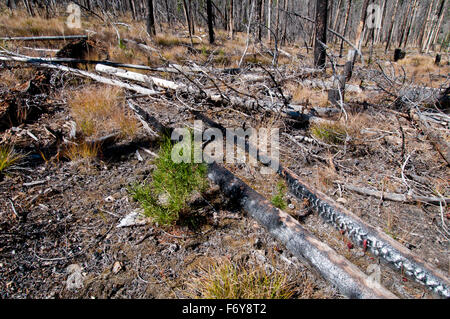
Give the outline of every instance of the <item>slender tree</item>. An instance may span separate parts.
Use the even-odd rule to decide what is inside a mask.
[[[316,33],[314,47],[314,64],[316,67],[323,68],[325,67],[326,59],[326,50],[323,44],[326,44],[327,36],[328,7],[328,0],[316,0],[316,17],[315,22],[316,20],[315,27]]]
[[[399,2],[399,0],[395,0],[395,5],[394,7],[390,25],[387,37],[386,45],[385,50],[385,54],[389,50],[392,37],[393,30],[397,13]]]
[[[208,25],[209,39],[209,43],[212,44],[214,43],[214,36],[213,21],[212,2],[212,0],[208,0],[206,1],[207,7],[207,19]]]
[[[147,31],[151,36],[155,36],[156,34],[155,22],[154,18],[153,5],[153,0],[148,0],[147,3],[148,14],[147,19]]]

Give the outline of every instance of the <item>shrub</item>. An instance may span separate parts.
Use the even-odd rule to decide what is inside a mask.
[[[280,181],[277,185],[277,193],[272,197],[271,202],[274,206],[282,210],[283,210],[287,207],[287,203],[284,199],[284,197],[286,193],[286,186]]]
[[[204,191],[207,185],[206,175],[207,169],[206,164],[186,163],[175,163],[172,159],[171,155],[173,146],[169,138],[165,138],[162,143],[158,156],[155,163],[156,167],[152,174],[152,179],[150,183],[136,184],[130,188],[130,192],[133,198],[139,202],[144,210],[145,215],[151,217],[154,221],[161,225],[171,225],[179,219],[179,213],[187,208],[187,201],[195,191]]]
[[[341,126],[337,124],[315,124],[310,127],[310,131],[313,136],[321,140],[326,143],[335,145],[344,144],[347,135],[345,130]]]

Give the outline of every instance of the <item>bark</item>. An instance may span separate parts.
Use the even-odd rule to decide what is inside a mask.
[[[326,50],[322,44],[326,44],[327,36],[328,4],[328,0],[316,0],[316,22],[315,26],[316,34],[314,46],[314,63],[315,67],[324,68],[326,61]]]
[[[365,29],[366,22],[367,16],[367,9],[369,4],[369,0],[364,0],[362,8],[361,16],[359,24],[357,29],[355,43],[358,49],[361,50],[362,41],[363,37],[363,33]]]
[[[230,39],[233,39],[234,37],[234,20],[233,16],[234,14],[234,10],[233,6],[234,6],[233,0],[230,0],[229,15],[229,35]]]
[[[213,21],[212,4],[212,0],[208,0],[206,1],[207,7],[207,16],[209,40],[209,43],[212,44],[214,43],[214,36]]]
[[[147,31],[151,36],[155,36],[156,34],[155,22],[154,17],[153,4],[153,0],[148,0],[147,3],[148,14],[147,19]]]
[[[343,37],[345,37],[347,32],[348,26],[349,17],[352,4],[352,0],[348,0],[348,5],[345,17],[344,28]],[[342,57],[343,47],[344,41],[342,38],[340,48],[340,57]]]

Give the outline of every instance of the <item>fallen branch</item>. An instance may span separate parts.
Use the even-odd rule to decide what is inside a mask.
[[[0,56],[0,60],[5,61],[12,61],[28,63],[35,65],[35,66],[53,69],[57,69],[63,71],[90,78],[98,82],[102,83],[116,86],[124,88],[141,94],[148,95],[156,95],[160,94],[160,92],[149,89],[139,86],[122,82],[117,80],[104,77],[98,75],[93,73],[56,64],[43,63],[41,59],[27,58],[22,57],[6,56]]]
[[[446,204],[450,204],[450,198],[431,197],[405,194],[391,193],[374,190],[368,188],[356,186],[344,183],[336,182],[343,185],[347,189],[363,195],[367,195],[381,199],[405,203],[413,203],[420,202],[436,204],[442,203]]]
[[[59,40],[63,40],[82,39],[86,39],[89,37],[86,35],[67,35],[65,36],[45,36],[25,37],[2,37],[1,36],[0,41],[42,41]]]

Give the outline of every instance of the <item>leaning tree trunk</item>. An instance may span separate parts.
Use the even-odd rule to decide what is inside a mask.
[[[213,21],[212,4],[212,0],[208,0],[206,1],[207,7],[207,15],[208,27],[209,39],[209,43],[212,44],[214,43],[214,36]]]
[[[155,36],[156,34],[155,22],[154,18],[153,5],[153,0],[148,0],[147,3],[148,10],[147,23],[147,31],[151,36]]]
[[[314,64],[316,67],[323,68],[325,67],[326,59],[326,50],[323,44],[326,44],[327,36],[327,31],[328,9],[328,0],[316,0],[316,21],[315,25],[316,29],[316,33],[314,47]]]

